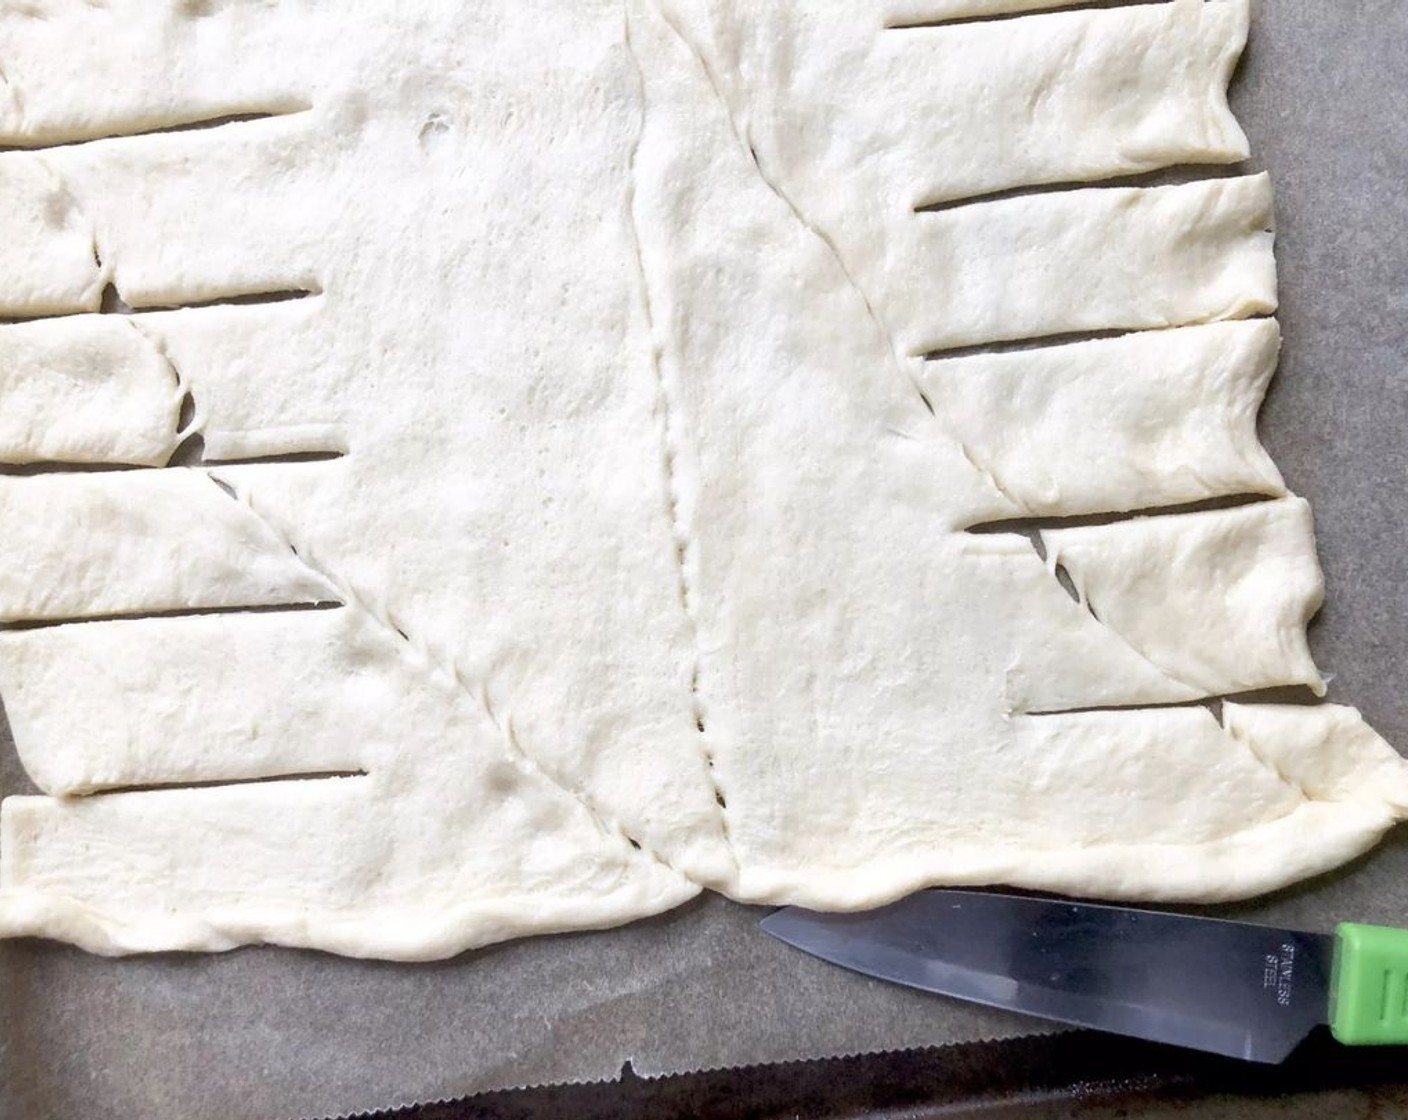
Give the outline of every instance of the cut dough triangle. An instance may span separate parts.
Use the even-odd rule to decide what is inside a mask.
[[[1346,861],[1408,812],[1408,766],[1347,707],[1199,702],[1290,684],[1324,692],[1304,637],[1322,591],[1309,514],[1256,441],[1255,415],[1278,351],[1268,180],[1251,174],[1142,186],[1127,177],[1181,164],[1234,164],[1248,152],[1224,93],[1247,30],[1243,0],[1202,0],[980,20],[1032,4],[942,0],[892,6],[634,0],[535,7],[493,3],[74,4],[58,0],[0,14],[6,42],[0,187],[13,230],[1,253],[0,460],[32,468],[1,478],[0,689],[23,763],[44,796],[10,797],[0,811],[0,933],[57,936],[103,953],[276,942],[360,955],[426,959],[519,934],[615,924],[665,910],[707,887],[744,900],[860,908],[929,883],[1001,883],[1118,897],[1216,899],[1260,892]]]

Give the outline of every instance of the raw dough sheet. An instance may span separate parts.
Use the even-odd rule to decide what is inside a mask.
[[[945,1042],[1030,1029],[1026,1021],[928,999],[846,975],[783,951],[752,932],[757,912],[709,898],[629,929],[511,944],[436,965],[390,966],[275,950],[246,950],[225,956],[144,958],[116,965],[61,946],[28,942],[0,945],[0,1117],[324,1114],[527,1082],[611,1076],[627,1059],[645,1073]],[[1359,4],[1350,12],[1278,0],[1260,5],[1234,102],[1258,160],[1275,174],[1284,353],[1262,434],[1291,488],[1314,501],[1329,604],[1311,634],[1317,661],[1335,680],[1332,699],[1357,705],[1389,741],[1408,742],[1408,700],[1396,686],[1398,654],[1408,623],[1402,543],[1408,524],[1408,463],[1399,447],[1407,416],[1401,382],[1408,303],[1408,204],[1398,187],[1408,174],[1408,130],[1395,108],[1407,88],[1395,47],[1408,32],[1408,14],[1389,2]],[[1339,918],[1408,922],[1408,843],[1397,837],[1347,871],[1239,912],[1321,927]],[[25,789],[6,747],[0,793]]]

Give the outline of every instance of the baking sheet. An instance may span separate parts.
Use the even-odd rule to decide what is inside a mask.
[[[501,946],[430,966],[355,962],[312,953],[258,948],[217,956],[171,955],[110,961],[37,940],[0,944],[0,1119],[221,1116],[225,1120],[338,1113],[522,1084],[612,1077],[628,1060],[641,1075],[925,1045],[1028,1032],[1032,1022],[867,981],[786,950],[753,929],[761,912],[707,897],[661,918],[616,931],[549,938]],[[1265,0],[1256,6],[1252,42],[1234,90],[1234,104],[1253,141],[1253,166],[1271,169],[1277,188],[1285,354],[1262,421],[1265,438],[1292,487],[1313,501],[1329,597],[1311,639],[1336,701],[1356,704],[1399,749],[1408,749],[1408,698],[1399,658],[1408,641],[1408,382],[1408,56],[1408,5],[1398,0]],[[1277,897],[1218,911],[1320,928],[1344,918],[1408,924],[1408,827],[1373,854],[1341,872]],[[27,790],[5,730],[0,732],[0,794]]]

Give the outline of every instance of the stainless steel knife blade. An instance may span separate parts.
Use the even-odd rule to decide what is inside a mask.
[[[1335,937],[1217,919],[980,891],[926,890],[875,911],[826,915],[792,907],[779,910],[761,922],[766,933],[822,959],[882,979],[1061,1022],[1268,1063],[1281,1062],[1314,1027],[1327,1021]]]

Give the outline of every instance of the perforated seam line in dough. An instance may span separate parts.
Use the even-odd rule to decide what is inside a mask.
[[[681,442],[677,430],[681,411],[672,399],[647,271],[645,265],[636,202],[637,159],[649,108],[644,71],[632,37],[629,0],[623,6],[624,39],[638,82],[641,109],[637,132],[628,159],[626,205],[641,299],[650,339],[650,356],[661,417],[662,468],[679,597],[685,618],[691,655],[690,678],[691,716],[698,735],[705,772],[717,806],[720,831],[731,861],[737,869],[737,860],[730,838],[726,796],[715,768],[715,760],[707,736],[706,715],[700,690],[700,679],[703,660],[699,637],[700,630],[694,591],[689,577],[688,564],[692,543],[688,527],[680,516],[680,495],[676,466]]]
[[[270,532],[290,549],[302,564],[333,587],[343,599],[343,609],[360,613],[385,633],[400,638],[400,648],[414,651],[413,665],[418,661],[453,685],[456,693],[465,698],[499,730],[507,757],[525,772],[546,782],[576,802],[604,836],[619,839],[635,851],[689,882],[695,880],[626,831],[622,824],[600,809],[585,795],[559,780],[521,745],[509,719],[500,720],[483,693],[471,686],[465,674],[451,657],[433,649],[426,643],[414,638],[396,622],[391,610],[378,611],[371,604],[370,598],[357,590],[350,582],[317,561],[308,548],[299,545],[287,529],[254,504],[250,495],[207,470],[202,472],[228,499],[237,501]]]
[[[971,467],[985,478],[1003,499],[1015,508],[1017,519],[1031,514],[1031,508],[1004,484],[996,472],[987,467],[977,458],[968,444],[950,435],[959,452]]]
[[[1072,579],[1072,587],[1076,587],[1076,602],[1099,625],[1133,654],[1172,684],[1203,696],[1207,695],[1206,690],[1182,678],[1154,661],[1117,628],[1099,615],[1083,589],[1076,586]],[[1045,548],[1044,564],[1049,574],[1061,585],[1063,592],[1069,594],[1058,573],[1068,571],[1060,563],[1060,556],[1047,547],[1043,538],[1039,549],[1036,540],[1029,541],[1039,557]],[[1067,579],[1071,578],[1067,572]]]
[[[1220,704],[1215,717],[1229,739],[1243,746],[1253,759],[1281,782],[1296,791],[1305,802],[1318,802],[1333,803],[1338,799],[1332,798],[1321,798],[1313,796],[1302,783],[1292,778],[1270,758],[1257,748],[1255,740],[1230,723],[1226,716],[1225,710]],[[1318,707],[1316,703],[1307,707]]]
[[[123,316],[124,321],[164,364],[173,378],[183,404],[186,399],[190,400],[192,407],[190,419],[183,425],[179,419],[174,438],[175,445],[172,451],[173,458],[184,441],[199,434],[203,429],[206,419],[187,379],[171,357],[163,341],[154,337],[130,316]]]
[[[111,281],[111,267],[106,261],[98,238],[97,224],[70,189],[65,179],[54,168],[48,160],[38,153],[30,153],[32,160],[53,180],[68,202],[72,210],[81,216],[88,228],[91,252],[97,272],[97,278],[100,290],[104,289]],[[47,318],[52,316],[37,316],[41,318]]]
[[[893,334],[868,294],[855,277],[836,243],[826,230],[809,217],[764,167],[753,143],[736,119],[712,66],[703,52],[670,15],[657,2],[656,10],[674,35],[679,39],[701,68],[711,92],[721,107],[729,128],[761,183],[786,207],[800,226],[820,242],[839,270],[846,284],[860,300],[868,317],[880,335],[897,371],[909,384],[931,417],[935,411],[926,393],[915,377],[907,370],[897,348]]]

